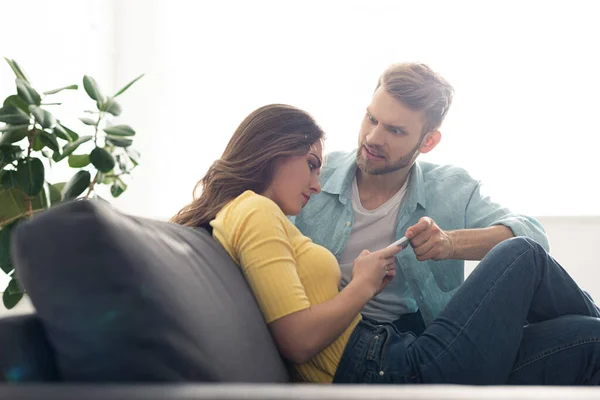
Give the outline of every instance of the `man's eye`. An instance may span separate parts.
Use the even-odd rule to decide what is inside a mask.
[[[315,169],[316,169],[316,165],[314,163],[310,162],[308,164],[311,171]]]
[[[370,116],[372,115],[367,114],[367,116],[369,120],[372,124],[376,124],[377,122],[374,117]]]

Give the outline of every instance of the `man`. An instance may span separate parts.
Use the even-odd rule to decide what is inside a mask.
[[[440,76],[424,64],[404,63],[391,65],[381,76],[362,122],[356,152],[329,154],[321,174],[322,192],[314,196],[295,220],[295,225],[315,242],[331,250],[338,259],[342,272],[342,287],[351,280],[353,262],[363,249],[376,250],[385,247],[405,235],[409,238],[411,247],[400,252],[397,257],[398,270],[394,280],[364,308],[363,315],[379,321],[394,321],[399,330],[420,333],[445,306],[464,279],[464,260],[480,260],[497,244],[513,236],[528,236],[548,250],[548,242],[542,226],[532,218],[514,214],[482,194],[479,182],[471,178],[465,170],[452,166],[443,166],[417,161],[419,154],[431,152],[441,140],[440,127],[452,102],[453,88]]]

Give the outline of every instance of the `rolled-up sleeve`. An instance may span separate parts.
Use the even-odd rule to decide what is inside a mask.
[[[537,220],[531,217],[513,213],[509,209],[498,204],[492,201],[489,196],[483,194],[481,185],[478,181],[474,186],[469,200],[467,204],[465,216],[465,228],[470,229],[483,228],[498,225],[502,225],[510,228],[515,236],[523,236],[533,239],[549,252],[549,244],[547,236],[543,227]]]

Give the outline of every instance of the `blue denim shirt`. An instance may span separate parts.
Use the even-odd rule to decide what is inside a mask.
[[[536,241],[548,250],[549,246],[543,227],[533,218],[516,214],[492,201],[481,192],[481,183],[471,178],[465,170],[454,166],[440,165],[424,162],[416,162],[411,170],[408,188],[400,209],[395,237],[401,238],[409,227],[425,216],[432,218],[443,230],[483,228],[498,225],[508,226],[516,236],[526,236]],[[351,198],[351,184],[356,172],[356,151],[348,153],[336,152],[328,155],[320,176],[321,193],[314,195],[299,215],[291,219],[304,235],[330,250],[338,259],[349,237],[354,221],[354,215]],[[427,325],[431,323],[448,302],[456,290],[464,280],[464,260],[418,261],[413,251],[405,251],[398,253],[397,264],[411,291]]]

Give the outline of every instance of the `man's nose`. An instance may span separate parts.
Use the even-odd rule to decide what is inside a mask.
[[[379,124],[375,125],[377,126],[372,127],[372,130],[367,134],[366,139],[367,143],[371,145],[377,146],[381,146],[384,144],[385,134],[385,129]]]

